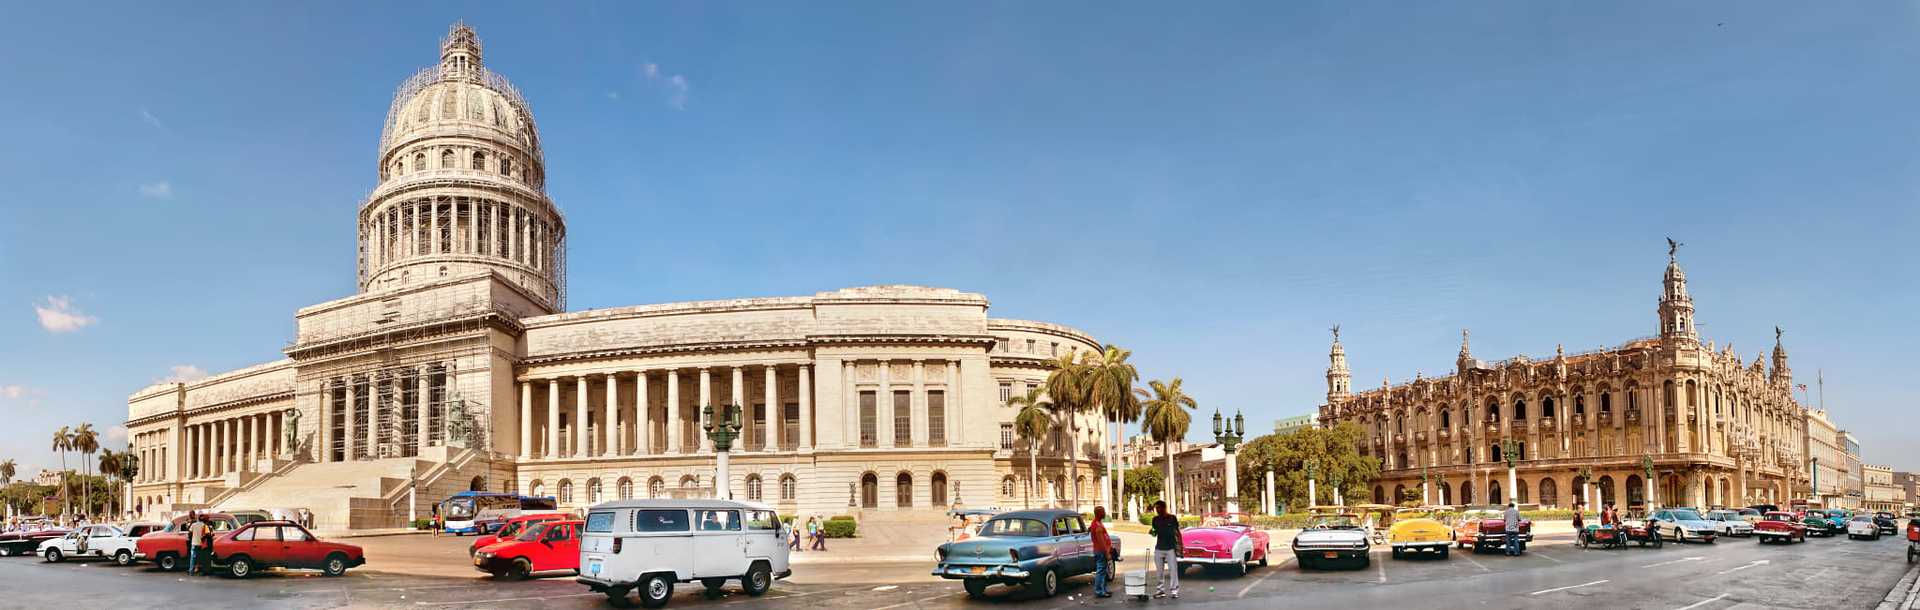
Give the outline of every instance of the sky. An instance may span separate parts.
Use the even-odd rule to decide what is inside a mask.
[[[395,86],[437,59],[437,41],[457,19],[477,29],[489,67],[510,77],[531,101],[545,143],[549,191],[568,218],[570,309],[794,294],[889,282],[941,286],[987,294],[994,316],[1062,322],[1132,350],[1144,379],[1182,378],[1202,407],[1191,439],[1214,409],[1245,412],[1250,426],[1312,411],[1324,398],[1329,326],[1340,323],[1357,389],[1450,371],[1463,327],[1483,360],[1589,349],[1653,334],[1668,235],[1680,241],[1702,336],[1754,358],[1782,326],[1797,382],[1824,378],[1824,403],[1873,463],[1920,470],[1915,368],[1920,171],[1920,18],[1913,3],[1600,3],[1213,2],[1179,6],[1132,2],[416,3],[6,3],[0,34],[0,356],[0,459],[17,459],[23,477],[60,461],[48,448],[52,429],[90,421],[122,447],[127,396],[145,385],[276,360],[292,335],[294,309],[354,293],[354,207],[376,184],[377,137]]]

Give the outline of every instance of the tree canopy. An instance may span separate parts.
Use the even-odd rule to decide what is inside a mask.
[[[1321,503],[1331,503],[1334,486],[1338,484],[1347,504],[1370,500],[1371,483],[1379,474],[1381,464],[1377,458],[1360,454],[1359,442],[1365,438],[1365,432],[1357,423],[1343,422],[1332,428],[1303,428],[1284,434],[1263,435],[1241,445],[1236,455],[1241,498],[1259,498],[1265,471],[1275,472],[1276,501],[1296,510],[1308,506],[1308,462],[1313,460]]]

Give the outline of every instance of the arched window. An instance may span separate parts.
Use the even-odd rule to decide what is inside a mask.
[[[443,169],[450,169],[455,167],[455,153],[450,149],[446,149],[441,152],[440,159],[440,167]]]
[[[1498,480],[1489,482],[1489,487],[1488,498],[1490,503],[1497,504],[1503,504],[1507,501],[1506,496],[1502,494],[1502,489]]]
[[[1611,413],[1611,407],[1610,392],[1602,392],[1600,395],[1599,411],[1602,413]]]
[[[679,489],[687,491],[691,491],[696,489],[698,484],[697,478],[691,475],[684,475],[679,482]]]
[[[650,479],[647,485],[648,498],[652,499],[656,499],[664,497],[664,482],[661,477],[655,476]]]
[[[529,495],[534,496],[543,496],[545,490],[543,481],[535,480],[529,484]]]
[[[1473,487],[1471,482],[1462,482],[1460,488],[1457,503],[1463,505],[1472,504],[1474,500],[1473,491]]]
[[[1513,419],[1517,421],[1527,419],[1527,408],[1524,398],[1516,398],[1513,408]]]
[[[930,491],[933,506],[947,506],[947,487],[948,483],[947,476],[944,472],[937,471],[930,477]]]
[[[1552,397],[1549,396],[1542,399],[1542,405],[1541,416],[1544,418],[1552,418],[1556,416],[1555,409],[1555,403]]]
[[[627,477],[622,477],[617,484],[618,499],[623,500],[628,500],[633,499],[633,481]]]
[[[426,169],[426,155],[422,152],[417,152],[414,158],[413,171],[421,171]]]
[[[1576,415],[1581,415],[1585,414],[1584,395],[1574,395],[1574,409],[1573,413]]]
[[[780,481],[780,500],[795,500],[797,497],[797,481],[793,474],[786,474],[781,476]]]
[[[1523,478],[1516,481],[1515,487],[1517,498],[1517,502],[1522,504],[1529,503],[1529,491],[1527,483]]]
[[[896,506],[902,508],[909,508],[913,506],[913,479],[911,474],[906,472],[900,472],[896,478]]]
[[[1446,430],[1450,430],[1452,426],[1451,425],[1450,409],[1441,408],[1438,413],[1440,428]]]
[[[472,154],[470,170],[485,170],[486,154],[484,151],[477,151]]]
[[[861,499],[862,507],[867,508],[877,508],[877,476],[871,472],[865,472],[861,478]]]
[[[760,476],[756,474],[751,474],[747,476],[745,481],[746,485],[747,499],[754,501],[758,501],[762,499],[762,480]]]
[[[602,499],[602,487],[601,480],[597,478],[591,478],[587,484],[587,502],[590,504],[598,504]]]
[[[1639,475],[1630,475],[1626,480],[1626,494],[1628,505],[1640,504],[1645,501],[1645,489],[1646,485]]]
[[[1387,502],[1385,488],[1377,484],[1373,490],[1373,503],[1378,504],[1384,504]]]
[[[502,175],[511,177],[513,174],[513,163],[511,159],[503,156],[500,160],[500,172]]]
[[[564,504],[573,502],[573,485],[569,479],[563,479],[557,484],[558,492],[558,502]]]
[[[1015,495],[1016,491],[1016,478],[1010,475],[1003,477],[1001,484],[1001,495],[1004,497],[1011,497]]]
[[[396,176],[404,174],[404,164],[399,161],[395,161],[393,168],[392,174]]]
[[[1485,411],[1487,415],[1487,422],[1492,423],[1496,423],[1499,419],[1499,410],[1497,400],[1493,398],[1489,398],[1486,405]]]
[[[1602,476],[1598,481],[1597,489],[1598,501],[1600,505],[1608,505],[1616,503],[1616,496],[1613,479],[1609,476]]]
[[[468,491],[486,491],[486,485],[484,479],[479,476],[474,476],[469,482]]]

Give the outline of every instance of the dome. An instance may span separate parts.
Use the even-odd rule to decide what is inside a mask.
[[[485,139],[516,148],[538,162],[544,161],[537,128],[529,104],[516,88],[503,76],[486,69],[481,61],[480,44],[472,30],[463,24],[456,24],[442,42],[441,61],[414,74],[396,89],[381,135],[380,154],[384,163],[392,151],[425,138],[448,135],[460,135]]]

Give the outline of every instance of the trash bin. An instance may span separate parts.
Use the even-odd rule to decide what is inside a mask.
[[[1125,572],[1124,577],[1124,594],[1140,600],[1148,600],[1147,585],[1147,574],[1145,570]]]

